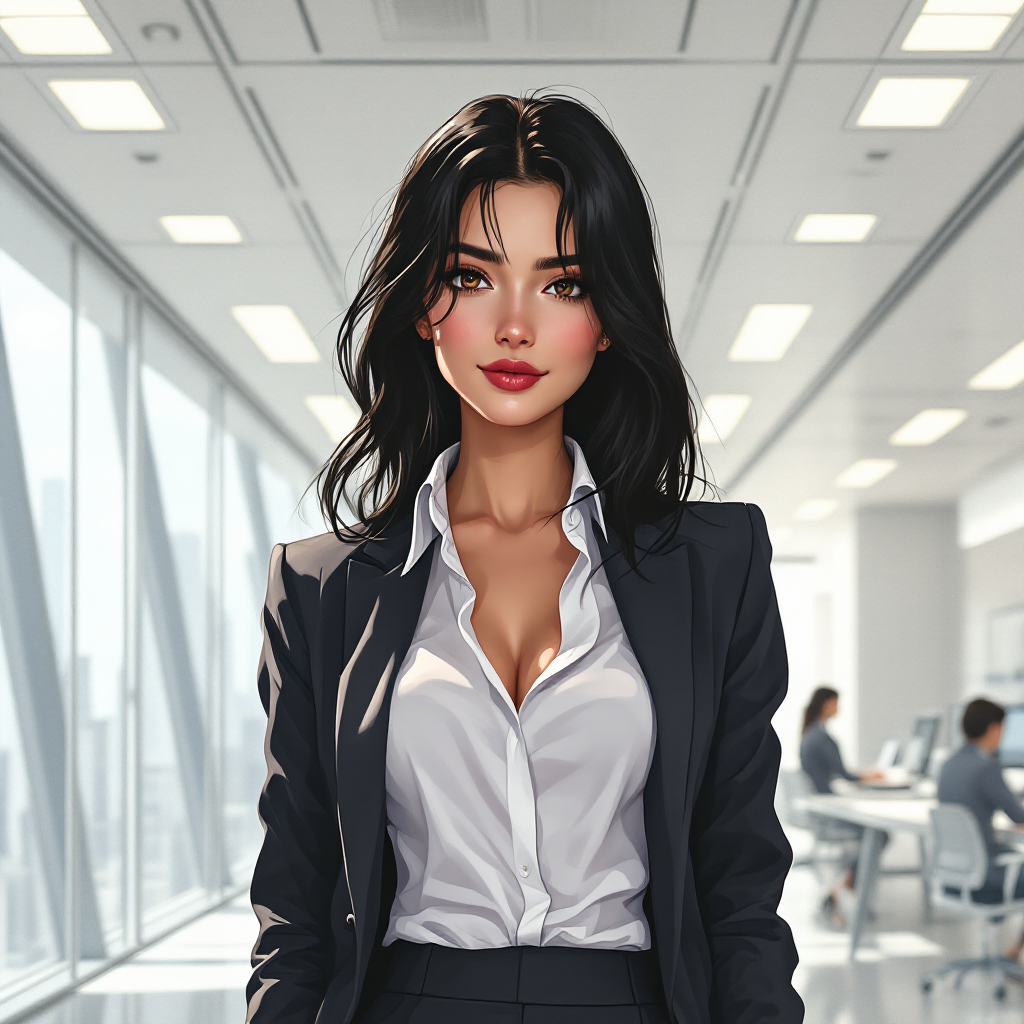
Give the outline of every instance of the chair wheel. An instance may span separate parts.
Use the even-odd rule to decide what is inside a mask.
[[[934,982],[930,979],[924,979],[921,984],[921,988],[924,993],[928,993],[932,990]]]
[[[1005,986],[999,985],[994,991],[994,997],[999,1001],[1005,1000],[1007,993]]]

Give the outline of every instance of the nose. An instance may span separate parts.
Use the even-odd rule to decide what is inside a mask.
[[[518,303],[505,311],[496,327],[495,336],[495,342],[500,346],[506,347],[512,352],[532,346],[535,339],[535,331],[524,315],[521,307]]]

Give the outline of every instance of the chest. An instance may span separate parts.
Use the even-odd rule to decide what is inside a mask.
[[[556,657],[562,638],[558,596],[580,553],[564,533],[557,518],[513,534],[485,521],[456,525],[452,531],[459,558],[475,595],[471,621],[478,641],[516,706],[520,707],[533,684]]]

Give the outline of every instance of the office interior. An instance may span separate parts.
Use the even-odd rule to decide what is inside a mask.
[[[781,905],[802,957],[796,978],[810,1024],[1010,1022],[1024,1012],[1024,985],[986,972],[921,984],[948,959],[976,956],[988,928],[1002,944],[1022,925],[1024,908],[997,926],[930,901],[929,831],[935,772],[962,741],[958,721],[966,700],[983,695],[1011,709],[1002,756],[1011,789],[1023,791],[1024,588],[1024,16],[1018,0],[57,0],[0,0],[0,1023],[205,1024],[244,1020],[248,955],[257,929],[245,893],[262,834],[254,806],[264,775],[264,715],[255,687],[262,596],[271,546],[324,531],[310,482],[355,415],[332,359],[335,331],[389,197],[415,147],[464,102],[481,94],[555,87],[592,103],[617,131],[648,189],[658,220],[674,339],[699,397],[708,500],[753,501],[766,513],[790,662],[789,692],[776,717],[784,779],[798,778],[801,713],[818,685],[840,692],[840,714],[828,725],[850,768],[885,767],[887,784],[869,791],[849,784],[836,798],[894,822],[855,939],[819,910],[839,868],[800,795],[779,789],[779,808],[796,853]]]

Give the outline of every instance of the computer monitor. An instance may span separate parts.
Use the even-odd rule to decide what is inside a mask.
[[[1024,768],[1024,706],[1012,706],[1007,708],[1004,721],[1002,738],[999,750],[1000,763],[1003,767]]]
[[[899,763],[901,767],[914,774],[921,775],[925,773],[939,730],[941,716],[936,714],[920,715],[916,718],[912,734],[904,750]]]

